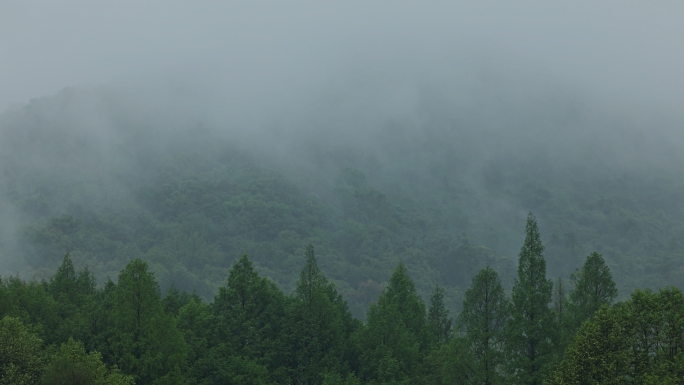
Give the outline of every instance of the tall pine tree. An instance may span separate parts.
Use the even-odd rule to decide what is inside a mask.
[[[541,385],[553,354],[552,338],[554,331],[554,319],[552,311],[549,307],[552,298],[553,282],[546,278],[546,262],[543,255],[544,248],[541,241],[535,217],[530,213],[527,218],[526,231],[526,237],[519,255],[518,272],[512,291],[512,316],[506,327],[506,346],[511,382],[518,384]]]

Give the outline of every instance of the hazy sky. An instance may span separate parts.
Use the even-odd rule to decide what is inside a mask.
[[[451,1],[418,2],[414,1],[274,2],[202,1],[0,0],[0,110],[54,93],[67,86],[152,84],[163,87],[207,89],[223,97],[257,102],[290,101],[310,90],[351,81],[366,82],[379,78],[409,81],[426,78],[435,83],[455,77],[481,76],[487,68],[501,76],[526,76],[552,80],[608,100],[629,100],[677,111],[684,106],[684,2],[680,1]]]

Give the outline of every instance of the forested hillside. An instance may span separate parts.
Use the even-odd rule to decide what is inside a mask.
[[[540,222],[551,277],[568,276],[590,251],[600,251],[613,271],[620,292],[626,294],[639,287],[682,286],[684,195],[680,147],[665,135],[645,137],[637,124],[583,107],[572,98],[557,96],[534,111],[517,111],[514,102],[500,100],[486,114],[427,93],[410,114],[426,118],[401,119],[404,115],[391,113],[362,119],[333,105],[321,104],[325,112],[249,129],[208,121],[177,106],[137,107],[145,102],[122,92],[103,89],[68,89],[53,97],[38,99],[21,108],[7,111],[0,118],[2,245],[3,276],[50,277],[67,251],[77,266],[90,268],[100,286],[136,257],[148,262],[164,291],[172,284],[208,300],[214,296],[235,258],[248,253],[258,271],[289,293],[293,293],[305,244],[316,244],[321,268],[336,284],[355,316],[363,318],[400,260],[411,270],[419,292],[426,296],[436,282],[444,287],[448,308],[457,311],[467,285],[478,270],[488,265],[499,271],[505,288],[511,288],[522,234],[520,224],[529,210],[535,212]]]
[[[218,292],[210,302],[173,286],[162,296],[155,276],[142,259],[132,259],[120,272],[116,283],[110,280],[98,289],[90,270],[75,270],[70,254],[65,255],[55,275],[48,280],[26,282],[14,276],[0,281],[0,382],[15,384],[113,385],[118,384],[321,384],[325,385],[384,384],[536,384],[625,383],[648,384],[677,383],[684,373],[681,345],[683,337],[684,295],[680,289],[669,287],[656,292],[636,290],[630,300],[613,304],[618,293],[610,271],[601,255],[593,252],[569,278],[553,281],[547,278],[543,245],[534,216],[529,213],[511,295],[506,295],[497,271],[488,266],[479,271],[465,293],[461,312],[453,319],[445,306],[443,288],[435,284],[427,302],[417,291],[409,269],[401,262],[395,267],[385,287],[370,306],[365,323],[353,317],[346,302],[319,267],[312,244],[307,246],[293,293],[285,294],[273,281],[258,274],[247,255],[234,262]]]
[[[315,385],[473,385],[684,384],[684,71],[684,2],[569,1],[464,2],[364,1],[323,2],[118,0],[105,2],[66,0],[0,1],[0,385],[197,385],[254,384]]]

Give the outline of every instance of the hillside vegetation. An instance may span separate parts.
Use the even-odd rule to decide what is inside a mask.
[[[143,108],[121,93],[103,89],[85,90],[68,89],[53,97],[40,99],[0,115],[0,200],[3,276],[19,273],[25,277],[48,278],[68,251],[77,267],[88,267],[99,284],[116,277],[129,261],[138,258],[148,262],[163,290],[172,285],[209,300],[223,283],[234,260],[247,253],[258,271],[288,293],[294,292],[306,244],[315,244],[320,268],[335,283],[356,317],[364,318],[399,261],[410,270],[419,292],[426,296],[437,282],[444,287],[447,307],[456,311],[474,274],[486,265],[498,270],[505,288],[512,287],[525,215],[532,210],[539,220],[550,277],[569,276],[592,250],[603,254],[623,295],[639,287],[683,286],[684,193],[683,159],[674,140],[641,135],[637,121],[628,123],[557,96],[534,111],[518,112],[512,102],[494,101],[487,113],[462,105],[451,105],[436,96],[425,97],[416,109],[418,118],[403,120],[401,115],[364,120],[339,113],[327,122],[324,113],[260,127],[237,128],[228,120],[220,124],[177,109]]]
[[[142,259],[133,259],[120,271],[116,284],[110,279],[99,289],[88,269],[76,270],[68,253],[50,280],[25,281],[15,277],[0,280],[0,382],[14,384],[127,385],[164,384],[316,384],[331,385],[430,384],[528,384],[625,383],[648,384],[677,383],[684,372],[681,344],[683,337],[684,295],[680,289],[669,287],[656,292],[636,290],[629,300],[613,304],[618,293],[610,271],[601,255],[593,252],[570,277],[570,291],[562,278],[555,283],[546,276],[544,248],[534,216],[529,213],[511,296],[505,293],[498,273],[490,267],[480,269],[465,293],[461,312],[453,319],[444,302],[444,290],[435,284],[428,302],[420,296],[405,264],[397,264],[387,284],[369,307],[366,323],[352,317],[348,304],[318,266],[313,246],[307,246],[294,292],[286,295],[272,280],[259,275],[246,255],[233,263],[223,284],[210,302],[173,286],[162,296],[154,274]]]

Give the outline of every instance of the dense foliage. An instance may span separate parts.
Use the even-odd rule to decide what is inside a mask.
[[[272,281],[259,275],[247,255],[234,262],[216,297],[208,304],[197,295],[170,287],[162,297],[156,277],[142,259],[131,259],[116,280],[97,288],[88,269],[76,271],[68,253],[51,279],[27,282],[13,276],[0,282],[0,384],[95,384],[99,385],[162,384],[435,384],[581,384],[586,383],[635,384],[678,383],[684,374],[684,295],[679,289],[667,288],[655,293],[637,290],[628,301],[612,304],[616,294],[611,274],[600,254],[593,252],[573,275],[574,286],[565,300],[565,317],[560,317],[552,298],[552,282],[547,279],[543,250],[535,218],[528,215],[525,241],[520,253],[518,273],[510,298],[505,294],[496,271],[487,266],[476,275],[466,294],[454,329],[439,286],[434,287],[428,307],[420,296],[405,264],[399,263],[375,302],[370,305],[366,323],[353,318],[346,302],[319,268],[313,245],[307,246],[294,293],[287,295]],[[571,341],[566,352],[551,348],[557,341]]]
[[[433,99],[418,130],[391,119],[366,133],[367,122],[339,120],[318,134],[305,120],[295,133],[279,127],[247,134],[238,130],[208,128],[195,116],[139,111],[113,92],[66,90],[56,97],[37,100],[0,116],[0,309],[0,384],[455,384],[677,383],[682,377],[682,279],[684,196],[681,154],[612,126],[611,131],[634,148],[630,160],[611,139],[592,137],[580,128],[604,121],[590,112],[554,107],[529,115],[502,114],[509,106],[493,105],[486,115],[501,118],[506,130],[464,108],[454,110]],[[525,233],[519,227],[530,209],[540,218],[528,215]],[[534,129],[534,125],[556,127],[555,131]]]
[[[511,290],[516,273],[515,258],[523,240],[519,226],[528,211],[534,211],[540,221],[550,278],[568,277],[591,251],[598,251],[615,274],[616,287],[625,295],[639,287],[658,288],[668,284],[682,287],[684,197],[680,172],[683,161],[680,153],[634,133],[625,122],[581,108],[567,100],[552,100],[531,112],[519,112],[497,99],[487,99],[486,114],[430,97],[416,114],[428,117],[424,121],[405,123],[391,117],[371,123],[347,117],[289,122],[295,129],[268,123],[266,128],[233,127],[232,122],[210,123],[201,116],[152,106],[146,101],[112,91],[69,89],[52,98],[43,98],[0,115],[0,250],[2,274],[49,279],[67,251],[78,268],[87,266],[99,285],[116,276],[132,258],[147,261],[163,291],[174,285],[210,301],[224,282],[234,260],[248,253],[255,269],[290,294],[296,290],[300,258],[309,242],[317,245],[319,266],[347,302],[354,317],[363,319],[399,260],[410,270],[418,293],[427,298],[436,283],[443,289],[445,308],[457,312],[471,278],[487,264],[499,273],[503,288]]]

